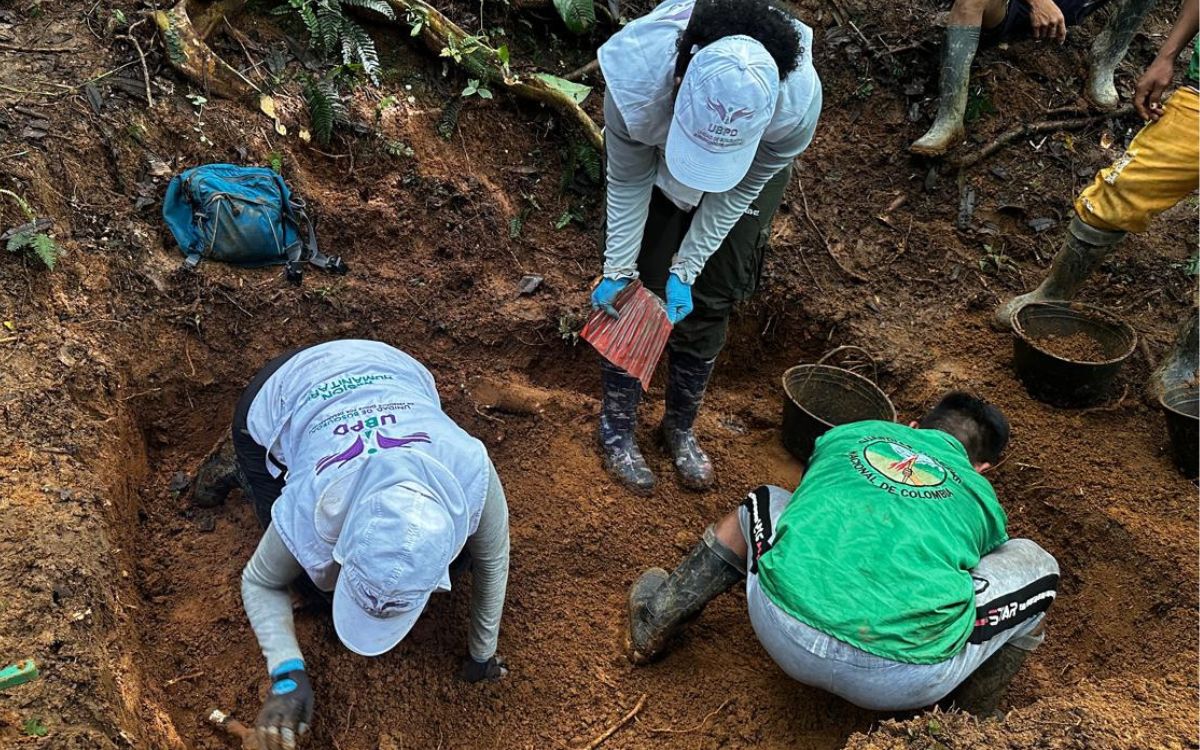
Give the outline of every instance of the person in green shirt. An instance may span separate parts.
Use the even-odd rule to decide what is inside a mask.
[[[701,541],[672,573],[655,567],[644,572],[630,589],[627,647],[633,663],[645,663],[663,654],[672,635],[712,599],[745,577],[750,621],[766,650],[789,676],[872,710],[899,711],[931,705],[951,694],[957,706],[982,715],[992,714],[1027,653],[1043,642],[1043,620],[1056,595],[1059,571],[1055,558],[1029,539],[1008,539],[1005,513],[983,472],[997,461],[1009,438],[1009,425],[998,408],[963,392],[949,393],[919,421],[904,425],[875,420],[836,426],[818,439],[801,485],[793,494],[769,485],[753,490],[739,508],[706,530]]]

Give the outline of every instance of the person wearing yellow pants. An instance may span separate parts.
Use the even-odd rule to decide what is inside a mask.
[[[1200,180],[1200,96],[1197,79],[1200,49],[1194,49],[1184,85],[1178,88],[1164,103],[1159,100],[1171,81],[1176,59],[1200,30],[1200,0],[1184,0],[1177,22],[1152,63],[1137,82],[1134,106],[1148,123],[1135,137],[1126,152],[1111,167],[1101,170],[1075,201],[1075,212],[1063,246],[1054,259],[1048,275],[1035,290],[1008,300],[997,309],[992,323],[999,331],[1011,328],[1011,316],[1023,305],[1031,301],[1072,299],[1084,281],[1127,234],[1145,232],[1153,218],[1195,191]],[[1175,350],[1151,381],[1152,396],[1169,382],[1196,376],[1197,318],[1194,310],[1182,326]]]

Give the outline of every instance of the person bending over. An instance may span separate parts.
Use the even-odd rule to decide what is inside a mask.
[[[469,566],[473,571],[469,641],[462,677],[471,682],[500,679],[507,672],[496,652],[509,566],[508,510],[503,490],[483,444],[462,430],[442,412],[432,376],[419,362],[397,349],[376,341],[338,340],[287,353],[266,364],[244,391],[235,410],[231,436],[202,465],[193,487],[192,502],[205,508],[218,504],[234,486],[240,486],[266,531],[241,576],[244,608],[266,660],[271,687],[256,721],[256,734],[266,750],[291,749],[310,724],[315,699],[295,632],[289,585],[295,581],[304,589],[315,589],[331,602],[334,628],[343,646],[360,655],[378,656],[392,649],[408,634],[433,593],[449,591],[454,573]]]
[[[868,420],[834,427],[818,439],[802,482],[794,493],[766,485],[751,492],[743,505],[704,532],[702,540],[672,573],[654,567],[640,575],[628,598],[628,650],[635,664],[661,656],[671,636],[713,598],[744,578],[752,628],[770,656],[791,677],[871,710],[900,711],[931,705],[955,691],[956,704],[980,715],[994,713],[1008,683],[1029,653],[1043,641],[1043,621],[1056,593],[1060,571],[1054,558],[1030,539],[1008,539],[1005,514],[990,483],[980,474],[997,460],[1008,440],[1009,426],[999,410],[965,393],[950,393],[918,421],[906,425]]]
[[[723,347],[733,305],[751,296],[757,287],[772,223],[790,177],[792,161],[811,144],[823,101],[820,82],[812,63],[812,30],[767,0],[669,0],[623,28],[601,47],[597,57],[606,83],[604,110],[607,161],[606,224],[603,278],[592,292],[592,306],[616,314],[612,305],[619,292],[635,278],[664,300],[672,324],[665,408],[660,433],[683,487],[704,491],[714,483],[714,470],[693,429],[717,355]],[[636,378],[604,361],[601,372],[602,404],[598,433],[603,465],[616,480],[635,492],[650,493],[656,481],[634,437],[642,386]]]

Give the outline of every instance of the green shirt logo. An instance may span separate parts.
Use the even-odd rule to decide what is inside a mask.
[[[864,451],[864,457],[870,467],[893,482],[915,487],[935,487],[944,483],[948,475],[942,464],[928,455],[914,451],[906,446],[891,440],[880,440],[867,446]]]

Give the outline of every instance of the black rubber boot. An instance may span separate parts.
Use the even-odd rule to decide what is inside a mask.
[[[991,718],[999,716],[999,706],[1012,679],[1021,668],[1029,652],[1007,643],[1003,646],[961,684],[951,695],[951,702],[962,710],[980,718]]]
[[[1125,55],[1133,37],[1141,26],[1145,17],[1156,4],[1157,0],[1122,0],[1116,6],[1106,25],[1092,44],[1088,78],[1085,88],[1085,97],[1099,108],[1105,110],[1115,110],[1121,102],[1114,83],[1115,70]]]
[[[937,115],[934,123],[924,135],[910,146],[910,152],[926,156],[940,156],[956,146],[962,141],[965,133],[963,123],[967,104],[971,65],[979,44],[980,26],[949,26],[946,30],[939,85],[939,102]]]
[[[599,441],[604,467],[614,478],[629,489],[642,494],[649,494],[654,488],[655,480],[636,442],[637,410],[641,395],[641,382],[605,360],[601,362],[601,379],[603,392],[602,407],[599,424]]]
[[[1161,364],[1156,368],[1150,379],[1147,394],[1152,402],[1156,403],[1169,389],[1180,386],[1195,384],[1200,376],[1200,338],[1198,314],[1196,307],[1192,307],[1188,312],[1188,316],[1179,327],[1173,347]]]
[[[649,662],[662,654],[668,641],[681,625],[699,614],[707,603],[745,577],[745,561],[718,540],[711,526],[705,531],[703,538],[671,574],[660,568],[652,568],[644,572],[631,587],[628,601],[629,617],[626,646],[630,661],[636,664]]]
[[[694,421],[702,404],[708,381],[715,361],[705,361],[689,355],[672,353],[670,357],[664,416],[660,428],[660,434],[664,444],[672,457],[681,482],[688,490],[705,491],[713,485],[714,474],[711,461],[700,446],[693,430]]]
[[[232,489],[239,486],[246,492],[246,483],[238,464],[232,440],[226,436],[212,451],[198,470],[192,483],[191,504],[197,507],[206,508],[214,507],[223,503]]]
[[[1011,330],[1011,315],[1024,304],[1035,301],[1058,300],[1072,300],[1083,282],[1111,252],[1114,246],[1124,238],[1126,232],[1100,229],[1090,226],[1075,216],[1069,225],[1067,236],[1062,247],[1056,255],[1047,276],[1035,290],[1012,298],[996,309],[991,325],[997,330]]]

